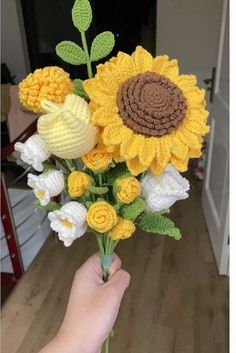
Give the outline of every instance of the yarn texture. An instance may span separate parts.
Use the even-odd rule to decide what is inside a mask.
[[[175,169],[173,165],[169,164],[165,169],[162,175],[158,176],[153,175],[150,171],[144,174],[141,179],[142,195],[145,200],[147,207],[147,209],[153,212],[160,211],[164,209],[169,208],[178,200],[182,200],[188,198],[188,192],[190,188],[190,185],[188,180],[180,175],[180,173]]]
[[[90,179],[89,175],[83,172],[77,171],[73,171],[68,177],[68,192],[70,196],[75,197],[79,197],[83,195],[90,185]]]
[[[133,202],[135,198],[136,198],[140,195],[141,191],[141,187],[139,182],[135,177],[131,176],[130,177],[126,177],[117,179],[115,183],[118,187],[119,190],[116,194],[117,198],[122,202],[126,204]]]
[[[113,228],[113,227],[117,222],[118,220],[117,215],[115,209],[108,203],[104,201],[98,201],[93,204],[90,207],[87,213],[86,217],[88,225],[95,230],[100,233],[105,233]]]
[[[87,102],[82,98],[73,94],[69,94],[66,98],[64,104],[61,105],[52,103],[51,101],[42,101],[42,107],[48,114],[41,116],[38,121],[38,132],[40,136],[49,150],[58,157],[67,159],[76,158],[84,155],[92,149],[96,143],[96,138],[97,130],[95,126],[90,123],[90,111]]]
[[[22,105],[26,108],[36,113],[38,112],[42,112],[41,101],[45,99],[49,100],[56,103],[63,103],[64,99],[68,94],[73,92],[73,84],[69,77],[69,74],[62,69],[56,66],[46,67],[42,69],[36,69],[34,73],[30,73],[19,85],[19,98]]]
[[[118,159],[125,161],[131,173],[135,176],[149,169],[156,175],[160,175],[168,163],[172,163],[176,169],[182,172],[187,170],[189,158],[198,158],[201,154],[202,136],[208,132],[209,128],[206,124],[208,113],[205,109],[205,91],[196,87],[196,78],[192,75],[179,75],[177,60],[169,60],[167,55],[154,57],[139,45],[132,55],[121,52],[104,64],[98,65],[95,77],[84,81],[84,87],[91,100],[91,104],[95,107],[92,117],[92,122],[100,126],[102,139],[105,146],[110,149],[112,145]]]
[[[107,152],[105,148],[99,147],[97,147],[93,149],[81,158],[84,164],[90,169],[97,172],[106,170],[109,166],[112,160],[112,154]]]
[[[81,204],[77,202],[72,201],[62,206],[60,210],[53,211],[48,214],[48,217],[51,222],[50,226],[54,231],[58,233],[59,239],[65,243],[63,244],[67,247],[71,245],[74,240],[80,237],[85,233],[87,229],[86,218],[86,208]]]
[[[48,150],[46,146],[41,138],[38,134],[35,134],[28,138],[28,139],[25,143],[17,142],[15,143],[14,147],[16,151],[20,152],[21,156],[21,159],[26,163],[30,165],[36,170],[40,172],[43,171],[43,162],[47,160],[50,156],[51,154]]]
[[[39,176],[29,173],[28,176],[28,185],[33,189],[36,196],[39,200],[42,206],[46,206],[50,201],[51,197],[57,196],[58,195],[63,191],[64,187],[64,177],[61,171],[55,170],[51,170],[38,175]]]
[[[118,217],[118,221],[116,225],[112,228],[112,230],[108,232],[108,236],[109,236],[114,240],[126,239],[132,236],[132,235],[135,231],[136,228],[132,221]]]

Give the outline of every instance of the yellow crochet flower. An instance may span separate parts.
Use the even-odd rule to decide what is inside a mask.
[[[136,228],[132,221],[124,219],[120,217],[118,217],[118,223],[113,227],[111,231],[108,232],[108,235],[114,240],[126,239],[130,237],[134,233]]]
[[[47,99],[53,102],[58,103],[62,103],[67,95],[73,92],[73,84],[69,77],[69,74],[65,72],[62,68],[55,66],[50,67],[46,67],[42,69],[36,69],[34,73],[30,73],[19,85],[19,98],[22,105],[28,109],[34,112],[41,112],[43,111],[40,104],[43,99]]]
[[[141,191],[141,187],[139,182],[135,177],[131,176],[130,177],[126,177],[122,178],[116,180],[116,184],[119,188],[120,189],[118,193],[116,194],[119,200],[126,204],[128,204],[132,202],[140,195]]]
[[[68,192],[70,196],[75,197],[79,197],[84,194],[87,189],[90,185],[90,178],[86,173],[78,171],[74,171],[69,175],[68,180]]]
[[[108,203],[104,201],[98,201],[93,204],[90,207],[87,213],[86,217],[88,225],[95,230],[100,233],[104,233],[112,229],[117,222],[118,221],[116,212],[114,208]]]
[[[95,77],[84,82],[84,87],[90,98],[94,110],[91,121],[101,127],[103,143],[108,147],[115,150],[118,158],[125,160],[129,169],[134,176],[150,168],[157,175],[161,174],[170,161],[179,171],[186,171],[189,159],[199,157],[201,153],[202,136],[209,131],[206,121],[208,113],[205,109],[205,91],[196,87],[196,78],[192,75],[179,75],[177,60],[169,60],[167,55],[154,57],[139,45],[131,56],[122,52],[104,64],[98,65]]]
[[[93,149],[81,158],[85,165],[90,169],[94,171],[102,171],[108,168],[112,158],[111,154],[107,152],[105,148],[101,147],[97,147]]]
[[[63,159],[73,159],[81,157],[90,151],[95,145],[97,141],[96,138],[97,130],[95,126],[90,123],[90,111],[88,103],[82,98],[74,94],[68,94],[64,103],[60,104],[45,100],[40,103],[43,109],[47,114],[41,116],[38,120],[38,132],[43,141],[51,153]]]

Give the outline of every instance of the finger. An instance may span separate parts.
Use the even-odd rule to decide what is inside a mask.
[[[119,269],[113,274],[108,282],[104,284],[104,288],[106,288],[110,290],[112,290],[112,292],[117,298],[120,301],[122,298],[126,289],[129,285],[130,281],[130,277],[129,273],[122,269]]]
[[[121,260],[118,256],[118,255],[114,253],[113,256],[112,263],[110,267],[109,268],[109,280],[110,278],[115,272],[121,268]]]
[[[85,263],[84,263],[80,269],[80,270],[82,269],[87,272],[93,272],[101,278],[103,277],[103,271],[101,265],[101,261],[100,257],[99,252],[97,252],[95,253],[87,259]]]

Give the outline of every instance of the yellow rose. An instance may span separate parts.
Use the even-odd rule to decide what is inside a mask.
[[[124,219],[120,217],[118,217],[118,222],[112,229],[112,230],[108,232],[108,235],[114,240],[125,239],[131,237],[131,236],[135,231],[135,226],[132,221]]]
[[[97,147],[93,149],[81,158],[85,165],[90,169],[94,171],[101,171],[106,169],[109,165],[111,161],[111,154],[107,152],[104,148],[98,147]]]
[[[88,175],[86,173],[77,171],[74,171],[69,175],[68,180],[68,191],[70,196],[75,197],[79,197],[85,193],[90,184],[90,179]]]
[[[117,215],[115,209],[108,203],[104,201],[98,201],[93,204],[90,207],[87,213],[86,217],[88,225],[95,230],[100,233],[104,233],[112,229],[117,222]]]
[[[129,177],[121,178],[116,180],[116,184],[119,188],[120,189],[118,193],[117,191],[117,196],[119,200],[126,204],[128,204],[132,202],[140,195],[141,191],[141,187],[139,182],[135,177],[131,176]]]
[[[58,103],[63,103],[64,99],[68,94],[73,92],[73,84],[69,77],[69,74],[65,72],[62,68],[55,66],[51,66],[49,67],[45,67],[41,69],[36,69],[34,73],[30,73],[19,85],[19,98],[22,105],[28,109],[37,112],[42,112],[41,103],[42,100],[47,99],[53,102]]]

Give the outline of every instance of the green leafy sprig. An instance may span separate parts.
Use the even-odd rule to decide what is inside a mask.
[[[89,51],[87,42],[86,37],[86,33],[89,28],[92,21],[92,11],[91,6],[88,0],[76,0],[72,9],[72,20],[75,27],[79,30],[81,37],[82,47],[75,43],[69,40],[65,40],[56,45],[56,52],[59,57],[64,61],[70,64],[75,65],[79,65],[86,64],[87,66],[88,77],[91,78],[93,77],[92,67],[91,63],[99,60],[109,55],[113,48],[115,44],[115,39],[113,33],[109,31],[105,31],[97,35],[93,40]],[[83,87],[83,81],[79,79],[76,79],[73,81],[74,85],[74,93],[88,100],[88,96]]]

